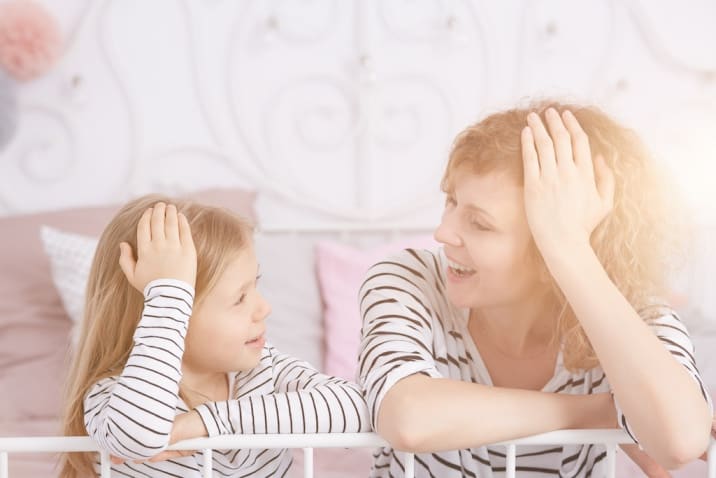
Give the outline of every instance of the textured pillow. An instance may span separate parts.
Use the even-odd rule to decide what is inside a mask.
[[[62,384],[64,380],[66,363],[65,358],[72,324],[63,306],[65,298],[60,298],[53,282],[50,261],[44,253],[40,230],[43,225],[71,233],[97,237],[119,207],[114,206],[81,208],[20,215],[0,218],[0,391],[0,430],[12,429],[21,435],[26,423],[30,428],[30,420],[48,419],[48,423],[58,418]],[[187,195],[201,202],[227,207],[254,220],[253,206],[255,193],[239,189],[230,188],[201,191]]]
[[[44,225],[41,229],[41,238],[45,252],[49,256],[53,282],[59,294],[66,312],[72,321],[76,323],[81,320],[83,311],[86,285],[98,239],[93,237],[66,232]]]
[[[368,270],[372,265],[405,248],[433,248],[437,245],[431,236],[420,236],[364,250],[329,241],[321,241],[316,246],[316,264],[323,307],[323,314],[325,333],[325,345],[324,366],[326,373],[350,380],[356,380],[357,360],[360,337],[361,318],[359,317],[358,292]]]

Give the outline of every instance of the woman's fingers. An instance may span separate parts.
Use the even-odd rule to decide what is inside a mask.
[[[606,163],[606,161],[602,155],[597,155],[595,161],[596,187],[603,204],[606,210],[611,210],[613,206],[615,190],[615,180],[613,172]]]
[[[547,124],[555,153],[557,168],[561,170],[567,170],[574,167],[575,161],[572,149],[572,142],[570,134],[557,111],[553,108],[548,108],[545,114]]]
[[[166,204],[162,202],[157,202],[153,207],[153,211],[151,217],[151,233],[152,241],[160,241],[166,239],[165,230],[165,226]]]
[[[588,138],[575,116],[571,111],[567,110],[562,115],[563,123],[569,133],[571,140],[572,149],[574,156],[574,161],[578,168],[590,179],[594,179],[594,167]]]
[[[539,180],[540,172],[540,166],[537,152],[535,148],[534,139],[530,126],[526,126],[522,131],[521,138],[521,142],[524,173],[524,182],[526,186],[534,183]]]
[[[177,210],[175,205],[171,204],[166,206],[164,230],[165,236],[168,240],[174,243],[179,243],[179,232],[178,215]]]
[[[534,142],[538,156],[541,175],[542,178],[552,178],[556,177],[556,171],[557,167],[553,142],[540,118],[536,113],[533,112],[528,115],[527,120],[534,138]]]

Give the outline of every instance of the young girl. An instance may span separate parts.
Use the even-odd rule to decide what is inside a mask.
[[[257,289],[259,273],[252,242],[252,227],[229,211],[151,195],[129,202],[114,218],[101,236],[89,277],[82,333],[69,381],[64,430],[66,435],[89,435],[113,455],[113,476],[198,477],[204,460],[201,452],[162,452],[169,444],[189,438],[227,434],[358,432],[370,430],[366,406],[357,385],[318,373],[308,364],[280,353],[265,342],[266,323],[271,308]],[[290,453],[283,449],[215,451],[212,468],[221,476],[284,476],[292,463]],[[94,476],[100,468],[96,456],[88,453],[65,455],[61,474],[62,478]]]
[[[636,137],[596,109],[552,103],[493,114],[456,137],[442,183],[447,199],[442,220],[434,235],[443,246],[437,251],[410,250],[375,265],[369,272],[359,296],[363,320],[359,373],[376,431],[393,445],[374,455],[373,477],[402,476],[403,463],[393,449],[416,451],[416,477],[503,476],[506,464],[504,448],[483,445],[557,429],[622,427],[639,444],[625,448],[651,477],[701,456],[709,442],[712,405],[696,369],[689,333],[672,309],[656,298],[663,297],[669,233],[668,191],[656,181],[653,166]],[[518,446],[517,476],[602,477],[605,454],[603,446]]]

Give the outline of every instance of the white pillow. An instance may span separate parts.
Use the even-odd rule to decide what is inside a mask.
[[[40,236],[45,251],[50,261],[52,279],[68,315],[73,322],[72,343],[75,345],[79,328],[78,325],[82,318],[84,306],[86,286],[93,258],[98,242],[98,238],[63,231],[47,226],[42,226]]]

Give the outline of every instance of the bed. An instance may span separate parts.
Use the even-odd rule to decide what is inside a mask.
[[[38,436],[59,435],[60,397],[68,356],[71,352],[76,321],[81,313],[84,283],[98,234],[118,205],[102,207],[75,208],[49,212],[11,216],[0,219],[0,391],[0,436]],[[339,231],[263,231],[258,220],[256,248],[262,271],[262,289],[274,308],[268,323],[270,340],[280,349],[306,359],[320,369],[332,374],[352,379],[359,324],[355,295],[363,273],[370,264],[391,251],[404,246],[427,247],[434,244],[427,231],[408,231],[396,238],[396,231],[354,231],[349,234]],[[316,451],[315,476],[332,477],[366,476],[370,465],[370,449],[328,449]],[[256,220],[255,193],[237,188],[201,190],[190,195],[200,201],[229,208]],[[14,455],[10,456],[10,476],[14,478],[53,476],[56,457],[51,455]],[[705,326],[694,334],[698,360],[706,382],[712,391],[716,389],[716,335]],[[617,477],[642,476],[633,465],[619,453]],[[684,477],[705,476],[704,462],[696,462],[673,475]],[[301,476],[302,455],[297,453],[293,476]]]

